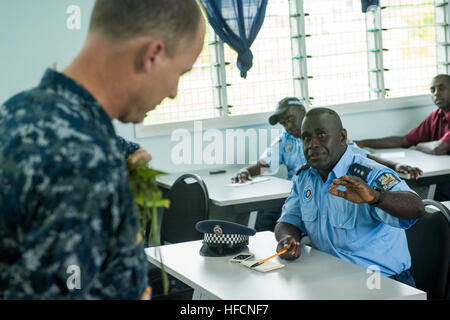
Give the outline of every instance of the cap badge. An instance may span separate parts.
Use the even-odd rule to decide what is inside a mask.
[[[215,225],[214,229],[213,230],[215,234],[222,234],[223,232],[220,226],[219,225]]]
[[[285,148],[285,152],[290,152],[292,148],[290,145],[286,145]]]

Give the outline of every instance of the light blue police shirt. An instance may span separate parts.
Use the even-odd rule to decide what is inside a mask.
[[[288,173],[288,178],[292,179],[296,172],[296,169],[302,165],[306,162],[302,147],[302,142],[300,138],[297,138],[291,135],[287,132],[283,130],[279,138],[276,139],[269,148],[268,147],[260,158],[262,160],[269,165],[269,173],[274,173],[278,169],[281,164],[283,164],[287,167]]]
[[[417,219],[406,220],[397,218],[378,208],[367,204],[356,204],[328,193],[328,189],[333,179],[347,175],[359,176],[371,187],[377,186],[383,188],[387,191],[409,191],[414,193],[402,179],[392,170],[370,159],[354,153],[350,147],[345,152],[334,168],[329,174],[327,181],[323,182],[318,171],[311,167],[301,170],[298,175],[293,178],[294,185],[290,196],[286,199],[279,222],[285,222],[293,225],[300,229],[303,234],[308,234],[313,247],[365,268],[375,265],[379,267],[382,275],[389,276],[400,273],[410,268],[411,261],[404,229],[409,228]]]
[[[281,134],[263,154],[260,159],[269,165],[269,169],[268,173],[275,173],[281,164],[284,164],[287,168],[289,181],[294,177],[296,172],[299,167],[306,163],[306,159],[303,151],[301,138],[296,138],[284,130]],[[360,148],[352,142],[347,143],[354,153],[364,155],[362,156],[367,156],[368,152]]]

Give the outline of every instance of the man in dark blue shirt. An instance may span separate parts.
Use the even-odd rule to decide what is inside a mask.
[[[121,1],[97,0],[93,11],[88,38],[81,52],[62,74],[48,69],[36,88],[17,94],[0,107],[0,242],[0,299],[137,299],[146,291],[148,266],[139,232],[138,218],[128,181],[128,173],[124,155],[136,148],[123,142],[115,133],[112,120],[138,123],[165,98],[176,96],[179,76],[191,69],[203,46],[205,28],[201,12],[195,0],[139,0]]]

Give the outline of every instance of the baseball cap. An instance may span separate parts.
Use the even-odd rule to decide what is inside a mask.
[[[279,121],[279,117],[285,112],[286,112],[289,107],[292,106],[304,107],[303,103],[298,98],[294,97],[286,97],[278,102],[278,105],[275,112],[269,117],[269,122],[272,126],[273,125],[277,124]]]

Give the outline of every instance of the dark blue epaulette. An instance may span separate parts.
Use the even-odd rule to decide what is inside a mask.
[[[370,168],[357,163],[353,163],[349,168],[347,175],[351,176],[355,176],[360,178],[366,182],[367,184],[367,180],[368,174],[373,170]]]
[[[306,163],[304,164],[298,168],[297,173],[296,171],[296,175],[299,175],[301,171],[306,170],[310,168],[310,165]]]

